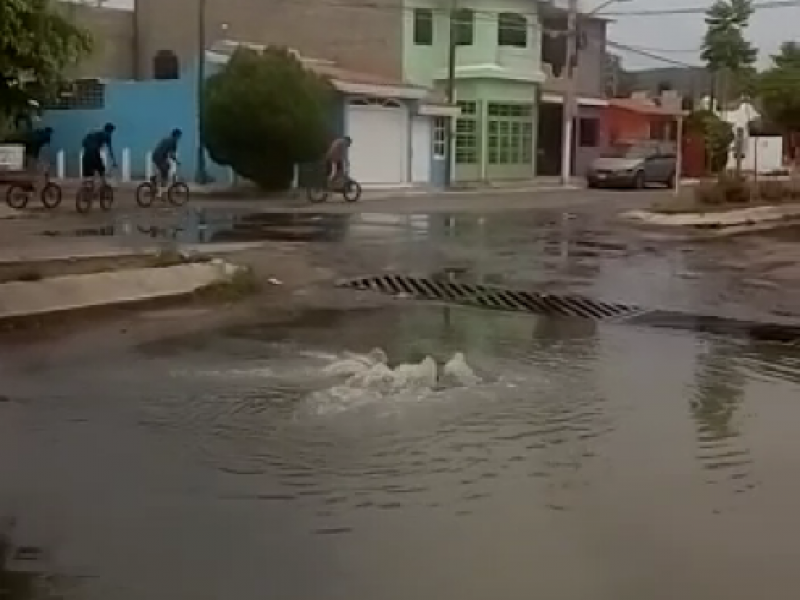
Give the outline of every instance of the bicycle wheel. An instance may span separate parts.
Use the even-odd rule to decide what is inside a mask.
[[[138,206],[142,208],[147,208],[153,205],[156,193],[156,189],[154,183],[148,181],[140,184],[136,189],[136,193],[135,195]]]
[[[347,202],[357,202],[360,198],[362,193],[362,189],[360,185],[357,181],[350,179],[345,184],[342,191],[342,195]]]
[[[184,182],[178,181],[170,185],[167,192],[168,201],[174,206],[183,206],[188,202],[190,193],[188,185]]]
[[[6,203],[12,208],[20,210],[25,208],[29,202],[30,196],[28,190],[24,187],[15,183],[9,187],[6,194]]]
[[[112,208],[114,201],[114,191],[112,187],[108,185],[103,185],[98,192],[99,203],[100,207],[103,211],[108,211]]]
[[[88,213],[91,209],[93,201],[94,191],[92,187],[82,186],[78,190],[76,196],[76,211],[81,214]]]
[[[49,181],[42,189],[40,193],[40,199],[43,205],[48,209],[54,209],[60,205],[62,201],[62,188],[57,184]]]
[[[311,186],[306,188],[306,192],[307,198],[311,203],[321,203],[326,201],[329,194],[328,190],[322,187]]]

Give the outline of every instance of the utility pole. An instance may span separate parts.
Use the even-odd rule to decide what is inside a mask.
[[[576,86],[573,65],[576,61],[578,46],[577,36],[578,32],[578,0],[569,0],[566,38],[566,63],[564,68],[567,78],[563,96],[562,111],[563,120],[562,125],[562,145],[561,182],[564,187],[570,185],[573,147],[572,143],[576,98]]]
[[[448,65],[447,70],[446,93],[446,100],[448,105],[453,105],[455,101],[455,82],[456,64],[458,40],[457,38],[458,30],[456,19],[457,14],[456,1],[452,0],[449,11]],[[446,144],[445,151],[445,187],[452,187],[454,159],[454,121],[455,117],[450,117],[447,122],[445,140]]]
[[[196,182],[203,185],[208,182],[205,150],[202,140],[202,124],[205,101],[204,95],[206,66],[206,24],[207,0],[197,0],[197,36],[196,105],[197,109],[196,122]]]

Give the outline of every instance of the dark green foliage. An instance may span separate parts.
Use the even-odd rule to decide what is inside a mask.
[[[800,45],[795,42],[787,42],[782,45],[779,53],[773,57],[773,66],[761,74],[758,85],[761,104],[769,121],[784,132],[795,132],[800,131]]]
[[[705,141],[706,151],[711,172],[718,173],[726,167],[730,148],[735,136],[732,125],[722,120],[713,112],[706,110],[692,112],[687,118],[686,123],[687,133],[698,133],[702,135]]]
[[[92,50],[92,40],[88,33],[72,22],[55,0],[0,0],[0,115],[4,118],[25,113],[30,108],[29,100],[34,99],[41,101],[44,96],[55,91],[61,82],[63,71]]]
[[[202,127],[203,141],[216,163],[231,166],[237,174],[253,181],[266,190],[285,190],[291,183],[294,165],[321,159],[330,140],[330,121],[333,109],[334,89],[327,80],[305,68],[297,58],[285,49],[271,47],[260,53],[247,49],[238,49],[221,72],[209,78],[206,87]]]
[[[706,13],[705,21],[707,29],[703,39],[701,56],[708,68],[718,79],[719,102],[724,106],[734,95],[732,90],[736,90],[741,94],[747,94],[752,91],[752,82],[755,74],[754,65],[757,59],[758,51],[745,37],[744,33],[754,11],[752,0],[716,0]]]

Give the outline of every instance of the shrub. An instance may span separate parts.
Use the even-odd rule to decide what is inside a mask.
[[[757,184],[757,188],[758,198],[763,201],[776,203],[791,198],[792,194],[791,188],[783,182],[774,180],[765,180]]]
[[[333,111],[333,88],[327,80],[305,68],[297,58],[285,49],[269,47],[261,53],[246,49],[238,49],[221,72],[209,78],[205,90],[202,130],[203,141],[216,163],[232,167],[236,173],[269,190],[287,189],[292,181],[295,164],[318,160],[323,154],[330,137],[329,125]]]
[[[701,205],[714,206],[718,206],[725,203],[725,198],[721,188],[716,181],[704,181],[697,185],[694,192],[696,202]]]
[[[708,160],[708,168],[713,173],[718,173],[726,168],[730,147],[735,137],[733,126],[722,119],[710,110],[693,111],[687,118],[686,123],[687,132],[701,134],[705,141],[706,153]]]
[[[725,203],[730,204],[743,204],[749,202],[751,197],[751,189],[746,179],[736,175],[723,174],[718,177],[716,184],[719,188]]]

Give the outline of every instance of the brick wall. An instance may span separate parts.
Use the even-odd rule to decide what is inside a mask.
[[[207,46],[221,38],[258,43],[289,46],[308,56],[335,60],[346,68],[399,78],[402,74],[402,0],[207,0],[206,16]],[[152,58],[160,50],[170,50],[177,54],[183,66],[189,64],[197,54],[198,4],[201,0],[138,0],[137,22],[139,35],[140,78],[152,77]]]

